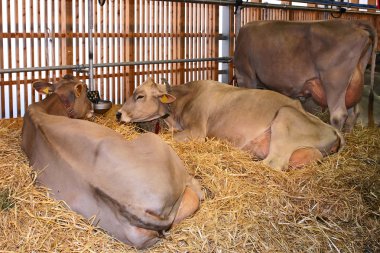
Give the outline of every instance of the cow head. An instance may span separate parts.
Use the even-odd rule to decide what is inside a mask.
[[[162,117],[168,114],[169,110],[167,104],[174,102],[176,98],[172,95],[168,94],[164,85],[156,84],[152,78],[148,78],[145,82],[136,89],[131,97],[127,99],[121,109],[117,112],[116,117],[119,121],[128,123],[129,122],[143,122],[148,121]]]
[[[58,96],[66,109],[67,115],[71,118],[90,118],[93,114],[92,105],[87,96],[87,86],[83,83],[75,78],[71,75],[65,75],[61,80],[55,83],[49,83],[45,81],[37,81],[33,83],[33,88],[41,94],[45,94],[49,96],[54,93]]]

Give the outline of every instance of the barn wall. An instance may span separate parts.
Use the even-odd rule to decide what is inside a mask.
[[[94,64],[107,63],[220,57],[219,42],[220,7],[215,4],[193,3],[185,3],[166,1],[140,0],[107,0],[105,6],[100,7],[97,0],[93,0],[94,6]],[[88,64],[88,0],[68,0],[64,1],[54,0],[2,0],[0,6],[0,69],[72,65]],[[148,76],[152,76],[158,81],[163,77],[167,78],[172,85],[199,79],[218,79],[218,63],[210,61],[206,62],[174,63],[94,68],[95,87],[100,91],[102,97],[119,104]],[[82,79],[87,79],[87,73],[66,70],[41,70],[0,75],[0,118],[22,117],[28,104],[43,98],[32,90],[31,85],[35,80],[44,79],[54,81],[67,73],[72,73]],[[242,24],[253,20],[268,19],[301,20],[333,18],[325,12],[262,8],[247,8],[242,11]],[[379,16],[364,14],[344,14],[342,18],[369,19],[380,29]],[[235,34],[233,28],[233,6],[222,8],[229,8],[231,17],[230,50],[230,57],[233,53],[233,42]],[[232,64],[230,64],[230,73],[232,73]]]
[[[93,31],[94,63],[107,63],[137,61],[170,60],[189,58],[207,58],[216,57],[218,53],[219,15],[219,5],[176,3],[165,1],[135,0],[126,1],[122,0],[109,1],[102,7],[94,0],[94,27]],[[52,0],[5,0],[0,5],[0,69],[88,64],[88,5],[87,0],[70,0],[66,1]],[[137,66],[94,68],[95,87],[101,92],[101,97],[120,104],[146,76],[152,76],[157,80],[164,76],[173,85],[196,79],[217,79],[217,62],[198,62],[196,63],[178,63]],[[35,101],[39,101],[42,97],[31,89],[32,82],[39,79],[47,79],[54,81],[71,70],[58,70],[56,71],[36,71],[24,73],[0,74],[0,118],[22,116],[27,105]],[[72,73],[82,79],[87,79],[87,73],[76,72]]]

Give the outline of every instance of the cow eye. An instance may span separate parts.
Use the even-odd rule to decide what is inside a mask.
[[[144,96],[142,95],[138,95],[136,98],[136,100],[138,100],[144,98]]]

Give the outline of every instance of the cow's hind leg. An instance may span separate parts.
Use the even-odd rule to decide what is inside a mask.
[[[156,231],[142,228],[131,225],[124,225],[125,227],[125,231],[127,240],[126,242],[131,245],[137,248],[138,249],[144,249],[149,247],[155,244],[160,238],[160,234]]]
[[[338,137],[334,129],[313,116],[302,112],[292,107],[282,107],[278,112],[271,124],[271,138],[268,156],[264,159],[264,163],[273,168],[278,169],[288,169],[289,163],[297,166],[322,158],[319,153],[328,154],[334,149]]]
[[[175,218],[173,224],[177,224],[184,219],[189,216],[196,212],[198,210],[200,202],[200,199],[198,195],[192,188],[186,186],[183,196],[178,210]]]
[[[306,147],[308,148],[301,148],[294,151],[291,156],[289,160],[289,167],[294,168],[298,168],[308,164],[314,161],[322,160],[323,156],[322,154],[318,149],[314,148]]]

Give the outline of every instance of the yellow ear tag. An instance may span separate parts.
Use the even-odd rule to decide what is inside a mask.
[[[50,92],[50,91],[49,87],[46,87],[41,91],[45,94],[49,94]]]
[[[160,101],[163,103],[167,103],[168,101],[168,97],[165,95],[164,95],[160,97]]]

